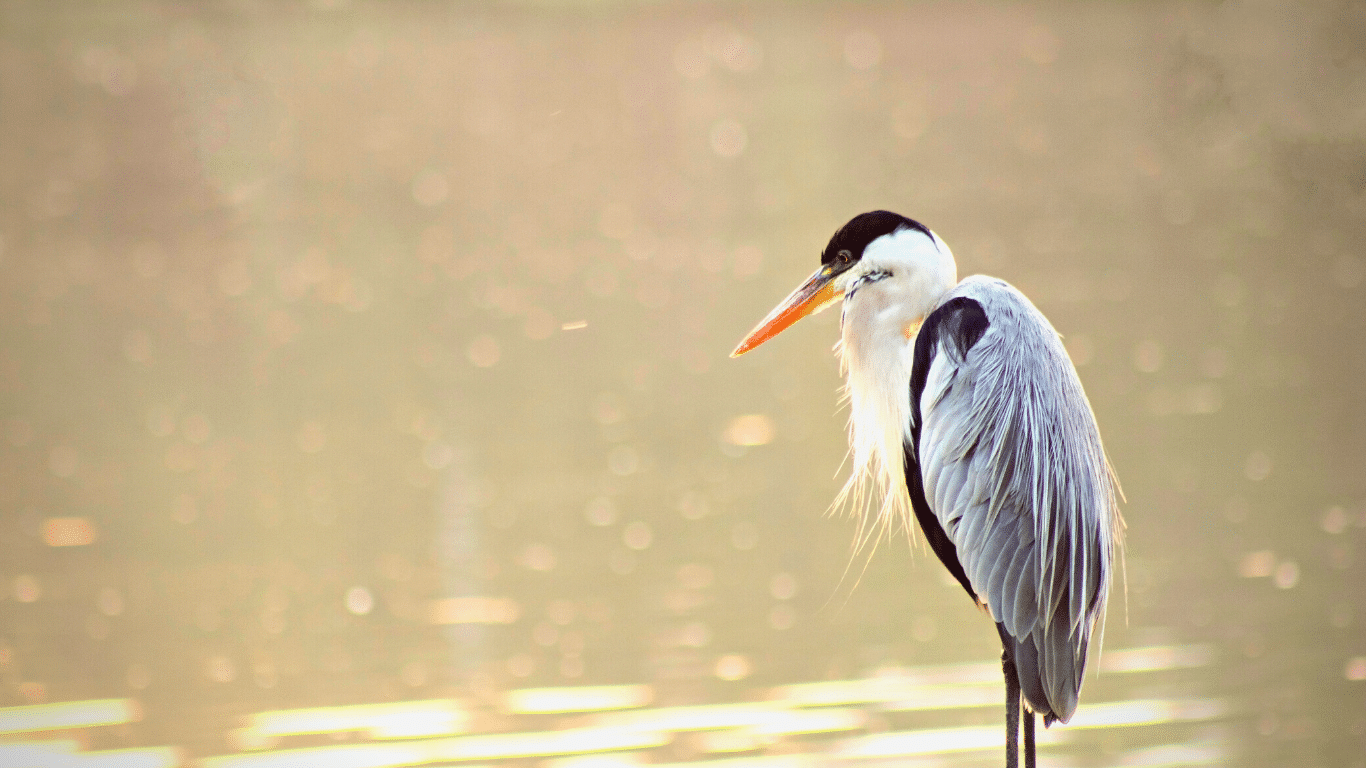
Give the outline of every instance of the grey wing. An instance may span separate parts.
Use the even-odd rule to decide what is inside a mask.
[[[918,340],[912,382],[913,429],[925,500],[950,541],[973,590],[1012,641],[1023,694],[1032,710],[1065,722],[1075,712],[1091,633],[1105,606],[1120,523],[1112,478],[1092,413],[1075,371],[1051,325],[1023,295],[1003,281],[969,277],[926,321]]]

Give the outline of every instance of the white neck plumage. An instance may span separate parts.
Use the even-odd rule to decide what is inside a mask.
[[[951,253],[939,238],[916,230],[904,229],[870,242],[858,264],[846,274],[840,340],[836,348],[845,378],[844,396],[850,406],[849,431],[851,474],[835,504],[848,507],[861,520],[859,546],[871,540],[881,530],[889,533],[900,524],[910,531],[911,512],[904,472],[904,446],[910,438],[910,382],[915,336],[922,321],[957,283],[957,269]]]

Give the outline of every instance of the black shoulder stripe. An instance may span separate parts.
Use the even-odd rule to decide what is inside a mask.
[[[920,418],[919,405],[937,343],[945,337],[952,341],[958,359],[962,360],[968,352],[984,335],[990,324],[980,303],[973,299],[965,297],[954,297],[927,316],[917,336],[914,352],[911,385],[912,405],[917,426],[917,438]]]
[[[928,503],[919,466],[919,445],[923,417],[920,411],[920,404],[936,348],[941,338],[949,339],[959,360],[979,341],[989,327],[989,322],[979,301],[964,297],[956,297],[929,314],[918,332],[915,345],[910,387],[912,415],[911,443],[905,446],[905,467],[906,481],[914,512],[931,548],[950,572],[974,600],[980,602],[957,556],[956,547],[943,529]]]
[[[979,302],[965,297],[957,297],[945,305],[953,305],[953,309],[942,323],[940,334],[953,340],[960,360],[964,358],[969,350],[978,342],[988,329],[989,322]]]
[[[918,465],[917,446],[905,445],[905,473],[908,490],[916,518],[932,550],[955,579],[959,582],[974,601],[980,604],[981,600],[974,590],[956,553],[956,546],[949,537],[930,508],[923,487],[923,481]]]

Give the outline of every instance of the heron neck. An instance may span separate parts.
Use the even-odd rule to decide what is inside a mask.
[[[913,343],[917,331],[927,314],[940,304],[954,286],[894,276],[861,287],[845,300],[842,313],[840,355],[846,375],[851,377],[858,373],[860,380],[870,375],[899,392],[903,392],[910,373]]]
[[[868,477],[880,488],[882,500],[880,515],[886,524],[906,514],[903,447],[908,437],[910,414],[910,382],[915,334],[924,318],[943,298],[949,288],[929,290],[904,278],[892,277],[863,286],[844,302],[839,353],[846,380],[845,391],[850,407],[849,435],[853,470],[850,487]]]

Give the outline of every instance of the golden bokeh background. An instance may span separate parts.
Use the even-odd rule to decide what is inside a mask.
[[[843,412],[837,407],[836,312],[815,317],[738,361],[726,357],[741,335],[813,268],[830,233],[857,212],[886,207],[926,222],[956,251],[961,274],[992,273],[1024,289],[1066,338],[1128,497],[1127,591],[1113,600],[1104,647],[1154,673],[1091,677],[1079,711],[1130,700],[1171,704],[1129,728],[1052,728],[1043,765],[1366,766],[1366,7],[1359,3],[828,3],[2,2],[0,16],[0,708],[0,756],[54,738],[116,765],[283,765],[231,761],[291,748],[375,746],[338,706],[437,701],[439,727],[407,736],[564,731],[590,722],[508,703],[529,689],[606,690],[636,706],[723,705],[798,694],[788,684],[881,679],[996,662],[997,636],[924,547],[893,536],[870,558],[853,552],[854,523],[825,513],[842,480]],[[876,764],[875,739],[922,728],[999,727],[1000,708],[883,710],[864,706],[827,730],[673,732],[667,738],[509,756],[498,764],[599,766],[806,755],[803,765]],[[86,726],[5,726],[55,704],[114,699],[130,703]],[[323,713],[335,725],[245,739],[250,715],[291,709]],[[996,747],[924,756],[915,765],[998,765]],[[565,754],[615,754],[583,764]]]

